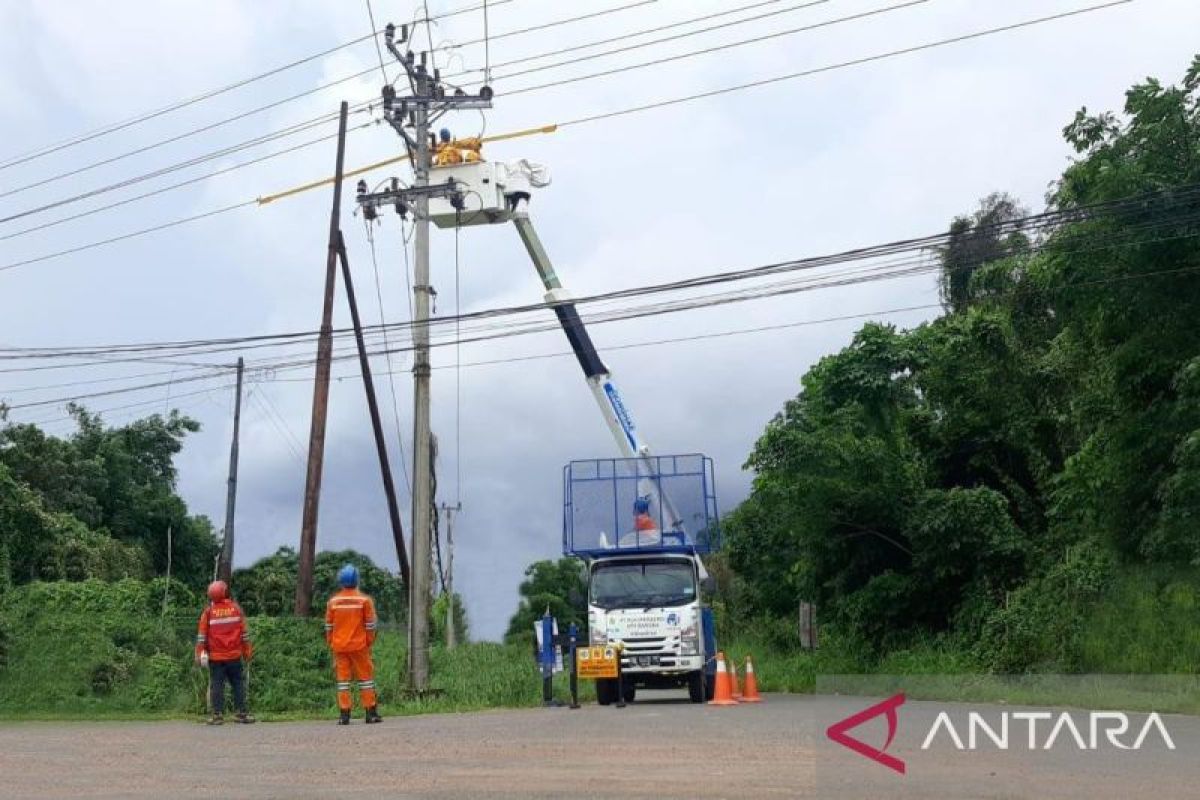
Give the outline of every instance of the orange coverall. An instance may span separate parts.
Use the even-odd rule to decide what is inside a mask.
[[[370,650],[376,638],[377,618],[373,600],[355,588],[345,588],[333,595],[328,601],[325,619],[325,636],[334,656],[339,710],[349,711],[352,705],[350,691],[352,676],[358,680],[360,699],[364,708],[374,707],[377,703]]]

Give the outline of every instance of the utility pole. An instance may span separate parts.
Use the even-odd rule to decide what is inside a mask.
[[[309,447],[294,614],[299,617],[307,617],[310,611],[313,587],[313,568],[315,557],[317,526],[322,475],[332,355],[332,318],[340,237],[340,208],[348,111],[348,105],[344,100],[340,107],[340,115],[333,198],[328,245],[322,319],[318,341]]]
[[[447,527],[446,540],[447,544],[446,585],[445,589],[447,597],[446,626],[446,649],[453,649],[457,643],[454,608],[455,602],[453,590],[453,534],[455,514],[462,511],[461,501],[453,507],[443,503],[441,509],[446,520]]]
[[[433,500],[430,461],[430,377],[428,320],[430,313],[430,289],[428,197],[418,194],[415,206],[414,259],[414,455],[413,490],[413,558],[415,575],[410,594],[409,641],[411,688],[420,692],[427,687],[429,663],[430,550],[431,514]],[[431,162],[429,148],[428,106],[420,102],[414,110],[415,149],[413,186],[419,190],[427,187]],[[428,93],[428,75],[422,68],[415,75],[416,95],[420,97]]]
[[[234,551],[236,494],[239,451],[239,439],[240,419],[243,385],[244,359],[239,356],[236,367],[236,392],[227,494],[226,514],[224,536],[218,573],[219,579],[228,583],[231,578]]]
[[[396,27],[390,23],[385,29],[385,41],[389,51],[404,69],[413,94],[399,99],[391,85],[382,88],[384,117],[402,138],[413,163],[414,179],[411,186],[402,189],[395,180],[390,190],[369,195],[363,182],[359,184],[358,201],[368,219],[373,219],[379,206],[392,203],[404,217],[411,211],[414,217],[414,412],[412,552],[409,615],[409,644],[408,687],[419,694],[427,690],[429,671],[429,612],[431,600],[431,538],[433,532],[433,487],[431,459],[429,321],[432,293],[430,270],[428,201],[432,197],[450,197],[458,208],[464,203],[462,193],[452,181],[431,186],[430,115],[463,109],[491,108],[492,89],[484,85],[477,95],[468,95],[460,89],[448,92],[441,83],[439,70],[427,68],[428,53],[401,52],[396,41]],[[409,26],[401,26],[399,44],[409,42]]]

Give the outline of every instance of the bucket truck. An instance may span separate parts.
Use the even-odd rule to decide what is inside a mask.
[[[712,698],[716,648],[712,611],[703,600],[713,583],[700,556],[720,547],[712,461],[701,455],[655,456],[644,441],[610,373],[597,352],[573,300],[558,276],[527,211],[533,190],[549,184],[545,168],[523,160],[507,164],[464,158],[461,162],[434,166],[430,173],[429,219],[441,228],[512,222],[545,289],[545,300],[555,313],[622,458],[575,461],[565,467],[563,553],[581,558],[587,567],[589,643],[616,646],[621,652],[624,701],[633,701],[637,688],[686,686],[693,703]],[[598,680],[597,697],[604,706],[617,700],[617,680]]]

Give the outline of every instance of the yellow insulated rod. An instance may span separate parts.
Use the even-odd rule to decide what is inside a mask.
[[[333,183],[335,178],[331,176],[326,178],[305,184],[272,194],[258,197],[257,202],[259,206],[284,198]],[[481,141],[487,143],[512,139],[539,134],[548,134],[556,132],[558,128],[557,123],[543,126],[484,137]],[[409,160],[409,156],[406,154],[384,160],[343,172],[343,180],[361,175],[383,167]]]

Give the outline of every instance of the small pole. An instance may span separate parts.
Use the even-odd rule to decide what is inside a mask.
[[[340,209],[348,109],[348,105],[344,100],[341,104],[332,208],[331,212],[322,318],[318,341],[309,447],[299,557],[298,576],[293,613],[299,617],[308,617],[311,607],[319,502],[323,470],[323,462],[332,356],[332,318],[336,277],[338,246],[340,239]]]
[[[571,623],[568,630],[570,653],[570,674],[569,681],[571,697],[571,702],[569,707],[572,709],[580,709],[578,698],[577,653],[578,635],[578,628],[575,623]]]
[[[548,706],[553,705],[553,688],[552,684],[554,664],[554,651],[553,620],[547,607],[541,621],[542,627],[542,643],[541,658],[543,682],[543,705]]]
[[[237,479],[239,454],[239,441],[240,419],[243,387],[244,359],[239,356],[236,367],[236,392],[227,494],[226,514],[224,538],[218,570],[218,578],[228,583],[231,578],[235,533],[235,514]]]
[[[172,567],[173,541],[173,533],[172,526],[168,525],[167,533],[166,537],[167,541],[167,555],[163,603],[161,616],[165,617],[169,603],[170,584]]]
[[[622,663],[622,655],[621,648],[618,648],[617,655],[617,697],[616,708],[625,708],[626,704],[624,698],[624,679]]]
[[[456,648],[457,638],[455,624],[453,582],[453,557],[454,553],[453,532],[455,513],[461,512],[461,501],[453,507],[443,503],[441,509],[445,515],[447,523],[447,551],[446,584],[447,605],[446,618],[446,646],[448,650]]]

